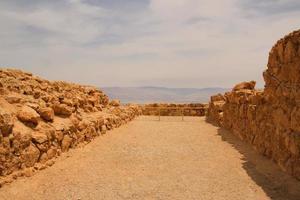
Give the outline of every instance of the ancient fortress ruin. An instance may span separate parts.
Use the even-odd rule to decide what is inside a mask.
[[[51,82],[18,70],[0,69],[0,185],[10,182],[20,176],[31,176],[33,172],[53,165],[55,157],[72,148],[79,147],[89,142],[94,138],[133,119],[139,114],[156,115],[155,107],[162,105],[152,104],[144,106],[127,105],[122,107],[118,101],[109,101],[108,97],[95,87],[85,86],[63,82]],[[279,40],[270,53],[268,67],[264,74],[266,84],[264,91],[254,90],[255,82],[245,82],[238,85],[224,95],[219,94],[212,97],[208,109],[205,104],[183,105],[164,104],[165,107],[196,107],[198,109],[187,111],[186,115],[197,116],[207,116],[207,120],[227,129],[243,140],[253,145],[254,148],[262,154],[273,160],[285,171],[300,180],[300,47],[300,31],[296,31]],[[162,115],[177,115],[175,111],[167,111]]]
[[[274,161],[285,171],[300,180],[300,82],[300,31],[295,31],[277,42],[270,52],[267,69],[263,74],[265,82],[265,86],[264,91],[254,90],[255,82],[245,82],[238,85],[224,95],[220,95],[212,96],[207,114],[207,120],[215,123],[229,130],[240,138],[252,144],[255,149],[261,153]]]

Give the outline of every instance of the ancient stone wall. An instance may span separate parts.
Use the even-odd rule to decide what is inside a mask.
[[[86,144],[99,135],[104,134],[109,130],[119,126],[129,121],[139,114],[139,110],[137,106],[121,106],[114,101],[109,102],[108,97],[95,87],[85,86],[63,82],[51,82],[18,70],[0,69],[0,186],[5,183],[19,176],[30,176],[35,170],[42,169],[53,164],[53,159],[69,149]]]
[[[225,93],[221,108],[214,106],[218,101],[212,98],[209,109],[208,121],[214,121],[220,125],[230,130],[242,139],[252,144],[257,151],[273,160],[284,170],[298,179],[300,179],[300,31],[296,31],[279,40],[270,52],[267,70],[263,74],[265,82],[265,87],[264,91],[255,90],[250,84],[254,82],[245,82],[238,85],[230,92]],[[218,116],[211,113],[218,113]]]
[[[223,107],[225,103],[225,99],[223,95],[222,94],[219,94],[212,96],[210,100],[208,109],[207,110],[206,117],[207,121],[212,122],[210,123],[215,123],[216,125],[221,126],[223,125]]]
[[[187,104],[183,104],[163,103],[152,103],[154,104],[150,104],[140,105],[141,111],[143,115],[152,115],[156,116],[160,114],[162,116],[183,116],[181,115],[188,116],[205,116],[205,113],[208,107],[207,104],[195,103]]]

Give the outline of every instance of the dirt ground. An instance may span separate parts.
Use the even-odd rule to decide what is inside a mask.
[[[182,122],[180,117],[162,117],[161,121],[157,121],[157,117],[140,117],[132,122],[103,136],[99,137],[83,148],[72,150],[59,158],[53,166],[37,173],[29,178],[22,178],[0,189],[0,200],[36,200],[67,200],[104,199],[115,200],[131,199],[180,200],[184,199],[205,200],[215,199],[228,200],[300,199],[300,182],[281,172],[275,164],[258,154],[248,145],[242,142],[226,131],[205,122],[205,118],[187,117]]]

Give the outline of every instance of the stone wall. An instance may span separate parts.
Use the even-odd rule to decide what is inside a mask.
[[[51,82],[21,71],[6,69],[0,69],[0,186],[5,183],[10,182],[19,176],[29,176],[36,170],[42,169],[53,164],[53,159],[71,148],[81,146],[89,142],[94,138],[133,119],[136,115],[140,114],[137,106],[121,106],[114,101],[109,102],[108,97],[95,87],[85,86],[63,82]]]
[[[208,109],[207,110],[206,117],[207,121],[212,122],[210,123],[215,123],[216,125],[221,126],[223,125],[223,107],[225,103],[225,98],[222,94],[218,94],[213,96],[212,96],[210,100]]]
[[[285,171],[300,180],[300,31],[296,31],[286,36],[277,42],[270,52],[267,70],[263,74],[265,82],[265,89],[262,91],[255,90],[250,84],[254,82],[246,82],[239,84],[230,92],[225,93],[220,107],[214,106],[218,101],[212,98],[209,108],[207,119],[209,121],[213,121],[222,126],[230,130],[242,139],[253,145],[255,149],[275,162]],[[220,113],[216,116],[212,113]]]
[[[140,105],[141,111],[143,115],[152,115],[156,116],[160,114],[162,116],[182,116],[183,113],[184,115],[185,116],[205,116],[205,113],[207,109],[207,104],[195,103],[187,104],[183,104],[163,103],[152,103],[154,104],[150,104]]]

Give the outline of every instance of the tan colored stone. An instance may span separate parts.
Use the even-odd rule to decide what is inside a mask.
[[[47,151],[47,155],[49,159],[51,159],[55,157],[57,153],[57,149],[52,147],[53,148],[51,148]]]
[[[62,141],[62,145],[61,145],[63,153],[64,152],[68,151],[72,143],[72,138],[70,137],[71,136],[65,135]]]
[[[118,100],[113,100],[109,103],[111,106],[118,107],[120,106],[120,101]]]
[[[52,107],[54,111],[55,115],[62,116],[70,116],[72,113],[73,112],[72,108],[65,104],[56,104],[52,106]]]
[[[10,134],[11,134],[14,124],[13,115],[8,112],[4,110],[0,107],[0,134],[1,132],[4,137],[5,137],[9,135]]]
[[[26,168],[26,170],[25,168],[23,172],[24,176],[29,177],[33,176],[34,172],[32,168]]]
[[[48,141],[48,139],[47,135],[43,132],[33,132],[32,134],[32,138],[33,142],[40,144],[44,143]]]
[[[19,111],[17,116],[19,120],[25,123],[29,123],[35,125],[37,125],[39,121],[40,115],[33,109],[27,106],[23,106],[21,110]]]
[[[46,163],[47,166],[51,166],[55,164],[55,161],[53,160],[48,160]]]
[[[48,158],[47,153],[43,153],[40,157],[39,162],[43,164],[47,162]]]
[[[22,99],[20,96],[18,96],[11,94],[13,95],[9,95],[5,97],[5,100],[11,104],[13,104],[20,103]]]
[[[54,113],[53,109],[49,107],[44,107],[46,108],[41,108],[39,109],[39,113],[42,119],[44,119],[46,121],[50,121],[50,122],[54,120]]]
[[[55,136],[56,140],[60,142],[61,141],[63,140],[64,135],[62,131],[58,130],[56,131],[55,132]]]
[[[29,146],[32,138],[31,132],[25,129],[18,126],[15,126],[13,129],[13,134],[14,138],[12,143],[15,152],[19,152],[23,150],[24,149]]]
[[[211,100],[212,102],[219,101],[224,101],[225,99],[223,95],[221,94],[216,94],[218,95],[211,96]]]
[[[21,157],[22,160],[27,167],[31,167],[35,165],[34,164],[38,161],[40,155],[40,151],[39,150],[34,144],[30,144],[30,146],[23,151],[25,152],[22,152]]]
[[[255,81],[252,81],[248,82],[243,82],[238,84],[234,87],[232,91],[236,91],[240,90],[245,89],[253,90],[255,87],[256,83]]]
[[[106,134],[107,130],[107,129],[106,125],[102,125],[101,128],[101,132],[102,134]]]

